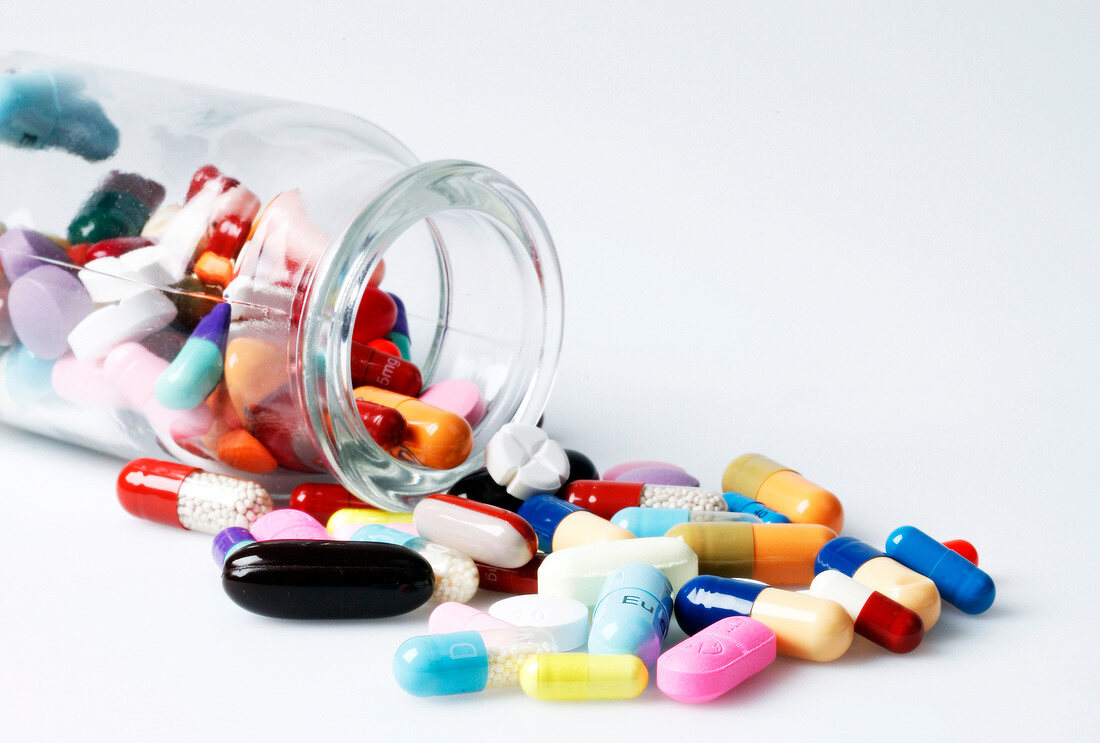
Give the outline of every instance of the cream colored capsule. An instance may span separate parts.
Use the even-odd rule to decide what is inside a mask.
[[[526,660],[520,670],[520,686],[529,697],[544,700],[625,699],[639,696],[645,689],[648,682],[648,671],[640,659],[632,655],[592,655],[579,653],[536,654]]]

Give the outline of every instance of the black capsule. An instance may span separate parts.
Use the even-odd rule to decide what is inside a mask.
[[[387,617],[409,612],[424,604],[431,596],[434,586],[434,576],[428,561],[405,547],[381,543],[316,540],[273,540],[252,543],[233,552],[223,566],[222,581],[225,591],[236,604],[252,612],[270,617],[296,619],[338,619]]]

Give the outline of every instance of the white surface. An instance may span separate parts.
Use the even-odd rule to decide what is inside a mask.
[[[421,701],[399,691],[389,669],[394,648],[425,627],[430,606],[411,616],[372,623],[281,622],[249,615],[223,596],[207,537],[135,521],[117,506],[112,488],[120,461],[8,429],[0,430],[0,459],[6,472],[0,607],[0,736],[5,740],[729,740],[1042,740],[1097,739],[1095,539],[1097,515],[1098,395],[1098,13],[1095,4],[865,6],[585,3],[328,4],[192,2],[175,12],[162,3],[76,4],[2,1],[3,44],[340,107],[373,119],[426,159],[460,156],[494,166],[523,186],[542,210],[557,241],[565,274],[567,325],[558,383],[546,416],[549,435],[606,467],[627,459],[670,459],[715,488],[727,461],[746,450],[765,453],[837,492],[848,512],[847,532],[878,544],[900,523],[974,542],[999,591],[989,614],[970,618],[950,608],[915,654],[895,658],[861,640],[841,661],[821,666],[784,658],[725,698],[701,707],[678,705],[653,688],[631,703],[548,704],[511,692]]]

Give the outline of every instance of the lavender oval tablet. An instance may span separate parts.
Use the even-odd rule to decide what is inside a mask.
[[[69,264],[70,260],[68,254],[56,243],[44,235],[30,230],[14,229],[0,235],[0,263],[7,278],[13,282],[24,274],[34,269],[48,264],[43,262],[43,259]]]
[[[10,288],[8,299],[10,319],[17,336],[30,352],[44,360],[56,360],[69,350],[68,335],[93,309],[92,301],[80,281],[72,273],[53,265],[40,265],[17,278]]]
[[[620,463],[608,469],[604,472],[603,479],[608,480],[618,480],[620,475],[625,472],[646,467],[663,467],[676,470],[683,471],[682,468],[670,463],[655,461],[647,461],[642,460]]]
[[[649,466],[630,470],[619,473],[615,480],[621,482],[630,482],[656,485],[694,487],[699,487],[699,480],[680,469],[661,466]]]

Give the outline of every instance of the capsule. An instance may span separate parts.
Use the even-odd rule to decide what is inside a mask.
[[[408,429],[404,417],[396,409],[363,400],[356,400],[356,406],[359,417],[369,435],[379,446],[388,451],[401,445],[405,438]]]
[[[834,569],[879,592],[917,613],[920,617],[926,631],[934,626],[940,615],[941,605],[939,593],[933,581],[911,570],[868,544],[853,537],[838,537],[823,546],[815,561],[815,572],[819,573],[829,569]]]
[[[440,603],[429,615],[428,626],[429,634],[446,634],[467,631],[479,631],[508,628],[516,625],[495,617],[488,613],[462,603],[452,602]]]
[[[546,556],[543,552],[534,556],[529,562],[518,568],[505,568],[489,565],[479,562],[475,562],[479,573],[479,587],[488,590],[521,595],[538,593],[538,571]]]
[[[605,581],[617,568],[629,563],[642,562],[653,566],[665,574],[675,590],[698,574],[698,557],[682,540],[664,537],[654,537],[589,544],[551,553],[546,557],[538,571],[538,589],[540,594],[564,596],[578,600],[590,607],[594,607],[598,601]]]
[[[777,511],[769,508],[760,502],[734,492],[723,493],[723,497],[730,512],[749,514],[756,516],[761,521],[765,523],[790,523],[790,519]]]
[[[653,666],[660,654],[661,647],[668,630],[672,611],[672,587],[667,577],[658,569],[645,563],[629,563],[613,570],[604,583],[594,611],[588,638],[588,652],[599,655],[635,655],[647,666]]]
[[[298,486],[293,490],[290,498],[289,507],[309,514],[322,523],[326,523],[336,511],[347,508],[370,509],[374,508],[364,502],[340,485],[329,483],[317,483],[307,482]]]
[[[423,384],[420,370],[411,362],[376,349],[364,343],[352,341],[350,351],[351,364],[350,377],[354,387],[370,386],[391,391],[409,397],[416,396],[421,390]]]
[[[188,410],[200,404],[212,393],[222,377],[224,368],[223,361],[231,312],[229,303],[222,303],[215,306],[211,312],[199,322],[176,357],[157,379],[154,390],[157,401],[166,408],[173,410]]]
[[[821,548],[837,535],[829,528],[814,524],[682,523],[670,529],[665,536],[682,539],[698,556],[700,573],[735,578],[750,578],[771,584],[786,585],[807,585],[813,580],[815,558]]]
[[[447,545],[468,555],[475,561],[507,568],[518,568],[528,563],[537,551],[538,539],[533,529],[524,519],[506,510],[448,495],[432,495],[420,500],[413,512],[413,520],[420,535],[431,541]]]
[[[423,697],[478,692],[485,689],[515,686],[520,683],[519,672],[524,660],[541,653],[556,653],[556,647],[549,633],[536,627],[510,627],[512,628],[418,636],[405,641],[394,654],[393,668],[395,679],[407,693]]]
[[[424,604],[431,595],[434,582],[430,566],[422,557],[402,547],[383,544],[313,540],[276,540],[251,542],[229,554],[223,567],[222,584],[227,595],[242,608],[264,616],[293,619],[352,619],[388,617],[409,612]]]
[[[213,534],[231,526],[249,527],[262,515],[272,510],[273,502],[267,491],[255,482],[210,472],[177,463],[144,458],[132,461],[121,470],[116,485],[117,497],[125,510],[137,517],[172,526]]]
[[[685,523],[722,523],[726,522],[753,523],[760,523],[760,519],[752,514],[723,511],[693,511],[689,509],[629,507],[617,512],[611,519],[612,523],[629,531],[638,537],[650,537],[663,536],[675,526]]]
[[[288,540],[303,540],[307,539],[322,540],[331,540],[332,536],[321,523],[305,512],[287,508],[273,510],[259,517],[251,527],[250,531],[257,541]]]
[[[757,454],[746,454],[732,461],[723,474],[722,483],[723,490],[743,494],[762,503],[767,507],[786,515],[793,523],[813,523],[825,525],[838,533],[842,531],[844,517],[842,506],[834,494],[807,480],[797,473],[764,456]]]
[[[722,619],[732,616],[748,616],[768,626],[776,634],[778,654],[820,662],[832,661],[844,654],[850,646],[854,632],[853,622],[843,608],[833,601],[775,588],[753,581],[703,575],[686,582],[675,598],[675,614],[680,627],[691,636]]]
[[[836,570],[826,570],[815,577],[810,586],[809,594],[833,601],[842,606],[854,621],[854,632],[895,653],[907,653],[916,648],[923,639],[924,631],[923,622],[917,614],[881,593],[865,586],[854,579]]]
[[[477,590],[479,579],[477,568],[471,559],[463,553],[440,544],[390,528],[381,524],[367,524],[359,528],[351,537],[351,541],[364,541],[394,544],[405,547],[424,557],[431,566],[435,577],[435,587],[431,599],[437,603],[451,602],[464,603],[473,597]]]
[[[680,702],[701,703],[710,701],[724,694],[772,663],[776,657],[776,635],[769,627],[749,617],[729,616],[707,627],[662,654],[657,661],[656,682],[659,689],[668,696]]]
[[[391,454],[400,459],[411,461],[436,469],[451,469],[464,462],[471,452],[473,444],[473,435],[469,424],[460,416],[421,402],[415,398],[371,386],[361,386],[354,390],[355,398],[395,408],[406,420],[406,436],[399,447],[390,450]]]
[[[577,653],[562,653],[550,655],[539,654],[527,659],[520,670],[520,686],[529,697],[544,700],[626,699],[636,697],[644,691],[648,683],[648,670],[638,657],[631,655],[592,655]]]
[[[628,507],[686,508],[692,510],[727,511],[726,504],[720,493],[701,488],[655,485],[599,480],[579,481],[570,484],[561,491],[565,499],[609,520],[617,512]]]
[[[943,542],[944,546],[958,553],[970,562],[975,565],[979,564],[977,551],[973,544],[965,540],[959,539],[947,540]]]
[[[139,235],[146,222],[164,199],[165,189],[160,184],[136,174],[111,170],[84,203],[69,226],[67,234],[70,244],[94,243],[113,238]]]
[[[540,494],[528,497],[516,513],[531,525],[538,537],[539,547],[544,553],[591,543],[635,538],[634,533],[594,514],[581,507],[552,495]]]
[[[995,586],[991,577],[961,555],[945,546],[915,527],[903,526],[893,531],[886,541],[886,554],[903,565],[927,577],[934,582],[942,598],[968,614],[979,614],[989,609],[995,598]]]
[[[361,503],[356,507],[340,509],[330,516],[325,525],[328,531],[333,534],[342,528],[346,528],[351,525],[403,523],[413,523],[413,515],[408,512],[399,512],[385,511],[373,508]]]
[[[217,533],[212,544],[212,552],[215,562],[219,568],[223,566],[227,558],[235,551],[257,541],[250,531],[241,527],[229,527]]]

